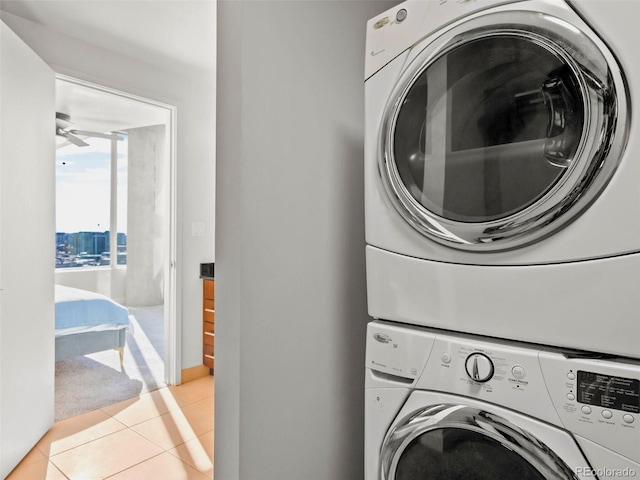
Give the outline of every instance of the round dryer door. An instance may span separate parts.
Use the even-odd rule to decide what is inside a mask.
[[[572,480],[578,478],[568,466],[541,441],[501,417],[471,407],[459,405],[435,405],[416,412],[393,427],[386,436],[381,453],[381,480],[439,480],[454,479],[477,480]]]
[[[615,171],[624,146],[627,109],[624,84],[613,57],[598,39],[558,18],[536,13],[523,11],[486,14],[457,25],[439,36],[429,39],[402,74],[386,108],[380,136],[379,163],[383,182],[394,205],[407,222],[424,235],[448,246],[473,251],[492,251],[514,248],[536,241],[564,225],[591,204]]]

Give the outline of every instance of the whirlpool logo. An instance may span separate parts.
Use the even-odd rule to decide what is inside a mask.
[[[377,341],[381,343],[387,344],[392,342],[392,341],[391,337],[385,334],[381,333],[374,333],[373,338]]]

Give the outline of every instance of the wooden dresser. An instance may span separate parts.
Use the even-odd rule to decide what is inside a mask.
[[[203,364],[210,368],[210,374],[213,374],[213,371],[215,362],[214,349],[215,327],[215,280],[205,278],[203,281]]]

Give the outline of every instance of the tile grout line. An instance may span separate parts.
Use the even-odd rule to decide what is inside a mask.
[[[124,469],[114,473],[100,480],[106,480],[124,472],[139,465],[159,456],[162,455],[168,452],[164,451],[139,462]]]
[[[99,440],[106,437],[122,431],[123,430],[129,428],[128,426],[111,416],[103,412],[105,415],[109,416],[109,419],[112,419],[119,423],[122,427],[115,431],[109,433],[103,434],[74,446],[67,448],[56,453],[52,455],[45,453],[36,443],[36,448],[48,459],[71,450],[90,443],[94,441]],[[75,434],[71,434],[60,438],[63,439]],[[54,442],[55,444],[55,440],[50,443],[50,447]]]
[[[175,458],[185,465],[194,468],[194,467],[184,460],[171,452],[191,440],[186,440],[177,445],[173,445],[169,448],[160,445],[136,431],[133,427],[149,420],[157,418],[188,406],[192,406],[203,412],[207,412],[211,409],[196,404],[206,400],[213,399],[215,395],[207,395],[201,398],[194,400],[189,400],[180,396],[175,394],[169,386],[165,386],[153,391],[161,390],[166,388],[171,396],[177,401],[183,402],[185,405],[177,405],[175,408],[146,420],[130,425],[126,424],[114,416],[117,414],[111,414],[101,408],[97,409],[91,412],[100,412],[110,419],[114,420],[122,427],[115,431],[97,437],[69,448],[67,448],[51,455],[51,446],[56,440],[51,441],[49,445],[49,453],[47,453],[36,443],[36,448],[44,457],[41,461],[45,461],[59,472],[65,479],[70,480],[70,477],[59,467],[54,463],[52,459],[61,454],[115,434],[124,430],[129,430],[144,440],[149,442],[159,448],[161,452],[126,468],[120,471],[109,475],[105,479],[109,478],[166,453]],[[201,433],[193,438],[196,439],[203,435],[214,432],[213,424],[211,429]],[[59,440],[74,435],[76,432],[61,438]],[[205,476],[205,474],[196,468],[201,475]],[[143,395],[149,395],[153,392],[147,392]],[[135,401],[130,405],[135,405]],[[173,389],[181,387],[178,386]]]

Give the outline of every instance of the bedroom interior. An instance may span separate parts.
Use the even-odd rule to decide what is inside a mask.
[[[128,307],[130,324],[133,328],[127,331],[123,362],[121,363],[117,352],[111,349],[83,356],[78,356],[56,362],[55,399],[55,420],[59,421],[112,405],[127,399],[133,398],[166,386],[164,378],[163,306],[147,307]]]
[[[168,186],[170,113],[166,108],[118,94],[96,86],[59,76],[56,81],[56,282],[56,346],[56,421],[111,404],[166,385],[164,370],[164,266],[168,240]],[[149,334],[155,341],[154,346],[149,343]],[[144,322],[146,329],[140,330],[140,322]],[[153,348],[140,348],[146,344]]]

